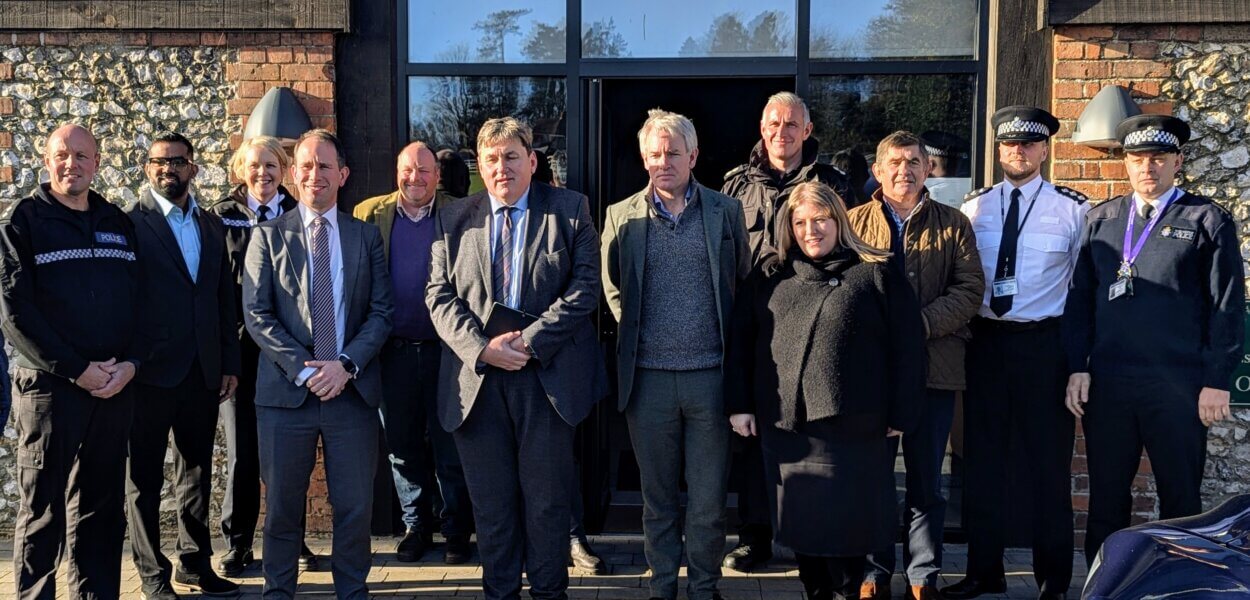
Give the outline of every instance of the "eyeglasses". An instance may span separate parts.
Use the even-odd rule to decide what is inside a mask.
[[[147,163],[155,167],[168,167],[179,170],[187,167],[191,162],[185,158],[179,157],[170,158],[152,157],[147,160]]]

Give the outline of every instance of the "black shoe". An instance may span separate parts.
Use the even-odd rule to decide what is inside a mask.
[[[426,539],[419,530],[412,528],[408,528],[405,534],[396,547],[396,559],[400,562],[411,563],[420,561],[426,550],[429,544]]]
[[[238,585],[220,577],[209,569],[199,573],[187,572],[176,568],[173,579],[173,583],[176,588],[183,589],[190,592],[197,592],[203,596],[212,597],[236,597],[240,594]]]
[[[224,577],[239,577],[254,561],[254,555],[251,548],[247,547],[231,548],[226,552],[218,563],[216,571],[220,575]]]
[[[469,536],[453,536],[448,538],[447,537],[444,558],[444,563],[450,565],[462,564],[468,562],[472,556],[472,549]]]
[[[305,545],[302,546],[301,553],[298,560],[298,566],[300,571],[318,571],[318,557]]]
[[[963,600],[975,598],[983,594],[1000,593],[1005,593],[1007,588],[1005,578],[987,579],[980,579],[972,577],[967,577],[962,580],[940,590],[943,597],[950,600]]]
[[[740,572],[748,572],[766,565],[773,555],[770,545],[760,544],[740,544],[725,555],[721,566]]]
[[[151,582],[143,582],[141,589],[141,596],[142,600],[178,600],[179,598],[170,584],[168,580],[160,580]]]
[[[571,565],[583,570],[588,571],[596,575],[602,575],[607,573],[607,568],[605,563],[594,551],[590,546],[588,542],[583,542],[579,540],[572,540],[570,546],[570,561]]]

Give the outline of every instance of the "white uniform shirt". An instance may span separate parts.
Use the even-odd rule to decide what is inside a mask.
[[[1062,315],[1089,205],[1057,189],[1039,176],[1022,186],[1019,214],[1024,223],[1019,235],[1015,273],[1018,289],[1009,312],[1002,316],[1001,320],[1022,322],[1035,321]],[[961,210],[972,222],[987,284],[979,316],[1000,320],[989,308],[1003,228],[1003,220],[1010,207],[1010,196],[1015,187],[1005,180],[963,204]]]

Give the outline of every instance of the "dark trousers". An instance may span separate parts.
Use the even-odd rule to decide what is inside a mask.
[[[309,392],[303,404],[295,408],[257,407],[261,472],[266,488],[266,516],[263,535],[265,587],[264,598],[294,598],[303,533],[302,523],[310,477],[316,462],[319,439],[322,447],[329,498],[333,513],[332,574],[337,598],[356,600],[369,598],[365,580],[371,567],[370,529],[373,501],[373,477],[376,470],[379,428],[376,409],[367,405],[350,383],[340,396],[324,402]]]
[[[865,559],[861,557],[830,557],[795,554],[800,579],[809,600],[833,600],[840,597],[853,598],[858,597],[858,591],[865,568]]]
[[[227,447],[227,474],[225,492],[222,502],[220,528],[228,548],[248,549],[252,547],[259,516],[260,502],[260,468],[255,399],[259,350],[249,336],[245,335],[241,338],[242,358],[242,370],[234,396],[219,404],[220,422],[225,434]],[[301,516],[301,530],[305,530],[305,518]]]
[[[483,379],[479,393],[467,420],[452,433],[460,454],[472,502],[482,563],[484,596],[489,600],[520,599],[523,570],[530,584],[530,596],[535,599],[567,599],[569,542],[566,524],[570,523],[570,502],[574,477],[572,464],[574,427],[563,421],[549,401],[532,365],[515,372],[489,368]]]
[[[762,450],[759,435],[746,438],[734,435],[732,439],[730,490],[737,493],[737,506],[739,543],[743,545],[761,546],[770,549],[773,537]]]
[[[394,482],[407,528],[432,534],[434,495],[441,495],[441,533],[447,537],[471,535],[473,529],[471,515],[472,509],[458,452],[451,435],[437,424],[437,383],[442,348],[438,341],[416,342],[393,337],[383,349],[381,355],[383,398],[380,410]]]
[[[978,319],[973,321],[973,338],[968,348],[968,389],[965,399],[965,486],[963,519],[968,538],[968,575],[980,579],[996,579],[1004,577],[1003,556],[1008,520],[1009,457],[1019,453],[1027,458],[1021,467],[1033,507],[1027,523],[1032,533],[1034,576],[1042,594],[1065,593],[1071,582],[1074,538],[1070,467],[1076,421],[1064,405],[1067,375],[1058,319],[1049,320],[1030,329]],[[1016,445],[1023,444],[1024,452],[1014,452]]]
[[[70,598],[118,598],[120,593],[121,558],[125,528],[124,499],[127,438],[134,406],[130,385],[112,398],[99,400],[67,380],[48,373],[19,367],[13,375],[14,412],[17,435],[17,475],[20,498],[14,528],[14,563],[16,597],[23,600],[52,600],[57,595],[55,577],[63,552],[68,553],[67,584]]]
[[[908,530],[908,538],[903,548],[906,573],[910,585],[936,585],[942,562],[943,537],[946,502],[941,489],[941,469],[953,419],[955,392],[928,388],[923,404],[923,413],[917,430],[901,436],[906,475],[904,520]],[[895,567],[895,553],[891,546],[872,553],[866,559],[865,580],[877,582],[889,581]],[[892,457],[896,456],[900,437],[890,437],[888,441],[890,448],[887,452]]]
[[[163,388],[140,384],[135,386],[135,407],[129,442],[128,477],[126,488],[129,536],[136,570],[144,581],[169,581],[172,563],[161,551],[160,520],[161,491],[165,482],[164,465],[171,429],[173,434],[174,477],[173,488],[176,497],[178,532],[176,546],[181,571],[195,573],[205,572],[210,568],[211,538],[208,525],[213,449],[218,413],[218,391],[206,389],[199,363],[195,360],[188,375],[174,388]]]
[[[1198,417],[1197,402],[1201,387],[1169,381],[1115,378],[1094,373],[1092,377],[1090,396],[1083,421],[1089,471],[1090,501],[1085,545],[1086,561],[1091,564],[1104,540],[1111,534],[1130,525],[1132,506],[1132,482],[1137,473],[1143,447],[1149,456],[1159,498],[1160,518],[1167,519],[1194,515],[1202,511],[1200,489],[1206,457],[1206,429]]]

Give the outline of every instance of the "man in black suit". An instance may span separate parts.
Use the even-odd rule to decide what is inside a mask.
[[[567,598],[574,430],[604,393],[606,374],[591,317],[599,304],[599,245],[586,196],[531,181],[537,164],[530,128],[512,117],[488,120],[477,135],[478,165],[486,190],[439,210],[426,297],[434,327],[446,346],[441,363],[438,404],[441,425],[454,435],[472,501],[483,568],[483,587],[488,600],[520,598],[522,570],[527,574],[533,599]],[[492,311],[504,310],[500,305],[537,317],[525,327],[488,336],[484,328]]]
[[[130,436],[127,490],[128,525],[133,559],[142,580],[142,594],[149,600],[177,598],[170,584],[172,563],[160,551],[160,509],[166,447],[173,431],[179,532],[176,546],[180,561],[172,582],[180,588],[210,596],[236,596],[239,586],[217,576],[210,567],[211,543],[208,525],[213,449],[219,402],[234,393],[240,368],[240,345],[231,328],[235,321],[235,303],[221,219],[198,208],[188,188],[197,171],[192,143],[178,133],[164,133],[154,139],[144,169],[151,187],[127,212],[135,227],[143,285],[141,291],[144,310],[139,334],[147,339],[149,352],[137,374],[136,403]]]

